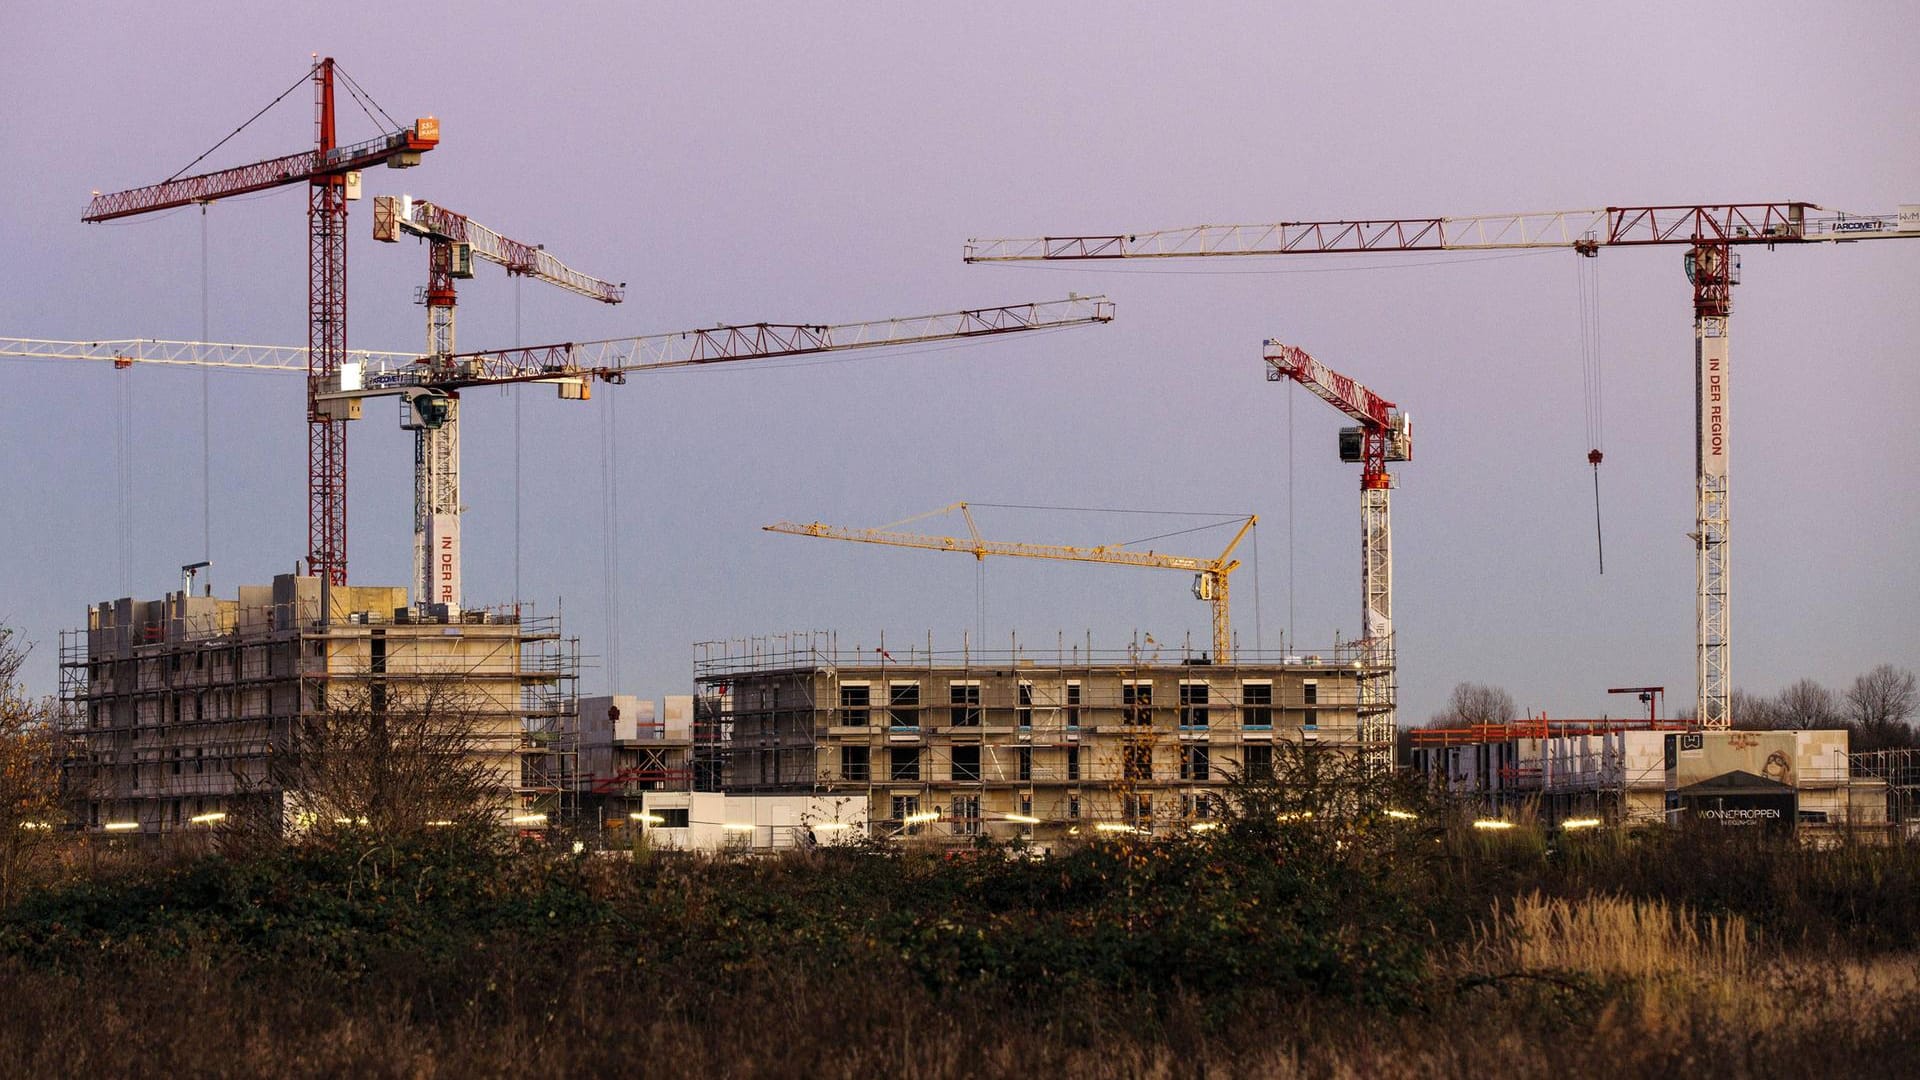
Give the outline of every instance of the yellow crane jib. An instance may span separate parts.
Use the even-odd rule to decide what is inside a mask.
[[[821,522],[799,523],[784,521],[765,526],[763,531],[908,548],[969,554],[982,561],[990,555],[1180,570],[1194,573],[1193,596],[1212,604],[1213,658],[1216,663],[1230,662],[1233,654],[1229,600],[1229,576],[1242,565],[1232,554],[1257,523],[1257,515],[1248,515],[1219,557],[1209,558],[1130,550],[1120,544],[1085,547],[982,539],[967,502],[959,502],[879,528],[861,528],[833,525]],[[897,526],[925,518],[958,512],[968,526],[968,537],[961,537],[898,531]]]

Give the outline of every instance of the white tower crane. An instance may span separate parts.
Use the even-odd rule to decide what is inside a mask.
[[[472,277],[475,257],[504,267],[510,275],[523,275],[611,305],[623,301],[625,288],[572,270],[541,247],[511,240],[464,216],[427,201],[402,195],[375,197],[373,237],[382,242],[397,242],[404,233],[428,240],[429,278],[420,298],[428,311],[426,367],[441,373],[453,374],[455,343],[456,280]],[[414,578],[413,602],[416,606],[441,605],[459,611],[462,582],[459,409],[459,391],[424,387],[403,399],[401,425],[415,433]]]
[[[1395,657],[1392,598],[1392,545],[1390,495],[1393,482],[1385,463],[1412,460],[1411,417],[1361,384],[1326,367],[1299,348],[1270,339],[1265,342],[1268,381],[1296,380],[1358,423],[1340,431],[1339,451],[1343,461],[1361,463],[1363,637],[1357,713],[1363,760],[1372,768],[1391,769],[1396,726]]]
[[[1685,245],[1687,274],[1693,286],[1696,393],[1696,528],[1690,535],[1695,547],[1698,717],[1703,729],[1730,727],[1730,517],[1728,508],[1729,390],[1728,320],[1731,288],[1739,279],[1736,248],[1920,237],[1920,205],[1902,205],[1897,213],[1868,215],[1828,212],[1806,201],[1645,206],[1463,217],[1421,217],[1190,227],[1148,232],[968,241],[964,255],[966,262],[1085,260],[1567,248],[1589,257],[1613,246]]]

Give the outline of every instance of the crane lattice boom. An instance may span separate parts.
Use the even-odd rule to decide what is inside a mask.
[[[413,158],[438,144],[438,121],[431,117],[417,119],[414,126],[325,153],[312,150],[234,168],[182,178],[110,194],[94,195],[81,220],[93,223],[236,196],[320,177],[337,175]]]
[[[1739,245],[1847,241],[1920,236],[1920,208],[1904,207],[1896,214],[1808,216],[1822,208],[1807,202],[1649,206],[1466,216],[1198,226],[1135,233],[978,240],[968,240],[963,257],[969,262],[1233,256],[1398,251],[1478,251],[1537,248],[1572,248],[1589,254],[1601,247],[1712,242]]]
[[[715,363],[776,358],[846,350],[897,346],[1111,322],[1115,306],[1102,295],[892,319],[831,325],[756,323],[644,336],[460,354],[452,358],[458,373],[394,372],[369,381],[369,390],[421,384],[455,387],[593,377],[618,384],[631,374]]]
[[[916,317],[834,325],[757,323],[617,339],[468,354],[455,358],[474,361],[465,374],[441,380],[425,369],[430,358],[413,351],[350,350],[345,357],[361,366],[364,388],[335,396],[370,396],[412,386],[473,386],[594,376],[618,383],[629,374],[721,362],[765,359],[850,349],[908,345],[958,338],[1106,323],[1114,317],[1114,305],[1103,297],[1087,297]],[[0,355],[31,359],[112,362],[117,368],[139,364],[304,374],[310,351],[304,347],[141,339],[63,340],[0,337]]]
[[[1388,426],[1394,403],[1381,398],[1362,384],[1325,366],[1298,347],[1284,344],[1270,339],[1266,344],[1265,358],[1275,373],[1292,378],[1306,386],[1318,396],[1364,426],[1383,430]]]
[[[979,535],[967,503],[959,501],[932,513],[942,514],[960,511],[969,527],[968,538],[838,526],[817,522],[803,524],[785,521],[763,527],[767,532],[869,543],[879,545],[970,554],[980,561],[991,555],[1190,571],[1196,574],[1194,595],[1212,604],[1214,661],[1225,664],[1232,655],[1229,597],[1230,574],[1242,564],[1231,555],[1257,522],[1257,516],[1249,515],[1221,555],[1212,559],[1124,549],[1120,544],[1089,547],[985,540]]]
[[[624,300],[624,287],[576,271],[537,245],[509,239],[463,215],[430,202],[404,195],[375,197],[375,239],[387,241],[397,240],[400,231],[435,241],[468,244],[473,255],[501,266],[510,274],[525,275],[611,305]]]
[[[152,339],[117,339],[94,341],[73,341],[24,338],[0,338],[0,356],[54,360],[111,362],[117,367],[148,365],[221,368],[255,372],[306,373],[311,350],[300,346],[275,346]],[[346,362],[361,364],[363,371],[375,375],[418,363],[422,358],[418,353],[364,350],[351,350],[345,354]]]

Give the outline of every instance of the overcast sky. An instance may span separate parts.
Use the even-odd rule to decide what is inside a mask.
[[[1674,708],[1693,704],[1694,619],[1691,307],[1679,247],[1608,251],[1598,258],[1607,574],[1596,574],[1576,255],[1386,256],[1016,267],[964,266],[966,238],[1139,230],[1196,224],[1788,199],[1871,213],[1920,200],[1920,80],[1912,5],[1570,4],[1506,4],[414,4],[10,4],[1,15],[0,336],[305,343],[304,187],[102,226],[78,221],[89,194],[157,182],[196,158],[329,54],[395,118],[437,115],[444,140],[418,170],[368,172],[367,195],[405,192],[432,199],[630,289],[614,309],[483,267],[461,287],[460,345],[524,342],[576,340],[760,320],[838,322],[1106,292],[1119,306],[1113,325],[898,356],[732,367],[638,379],[579,405],[530,389],[468,394],[463,430],[467,596],[475,604],[512,599],[518,491],[520,597],[563,615],[595,660],[583,688],[605,687],[614,637],[621,690],[648,696],[691,691],[693,642],[816,627],[848,644],[914,640],[956,648],[984,603],[989,644],[1207,640],[1209,615],[1180,574],[1006,559],[977,568],[961,557],[776,536],[758,527],[782,518],[877,526],[954,501],[1260,514],[1233,591],[1239,640],[1274,650],[1289,622],[1305,651],[1359,631],[1358,469],[1336,459],[1337,414],[1302,389],[1264,383],[1261,340],[1279,336],[1398,402],[1416,418],[1416,459],[1393,469],[1402,720],[1425,720],[1462,679],[1505,685],[1523,707],[1564,717],[1631,711],[1607,686],[1666,684]],[[1746,251],[1732,322],[1733,682],[1763,693],[1807,675],[1838,687],[1879,662],[1920,667],[1916,523],[1920,242]],[[0,617],[36,643],[30,689],[53,692],[58,630],[82,625],[90,601],[177,589],[180,565],[203,556],[200,375],[0,359]],[[220,595],[291,568],[306,549],[304,412],[298,379],[224,373],[211,377],[213,580]],[[411,438],[380,400],[350,432],[350,567],[358,584],[405,584],[410,546]],[[351,208],[349,345],[419,349],[425,248],[372,242],[370,200]],[[1094,544],[1163,532],[1164,519],[985,510],[990,537]],[[311,99],[304,87],[205,162],[221,168],[312,146]],[[611,479],[618,480],[618,607],[610,621],[601,539]],[[1160,543],[1182,553],[1213,555],[1229,536],[1213,531]],[[375,130],[343,99],[343,139]]]

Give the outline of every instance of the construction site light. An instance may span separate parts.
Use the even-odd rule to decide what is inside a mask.
[[[1562,822],[1562,829],[1581,829],[1597,827],[1603,823],[1599,818],[1581,818],[1579,819],[1569,819]]]
[[[1385,811],[1385,815],[1389,818],[1397,820],[1416,820],[1418,815],[1403,810],[1395,809],[1389,809]]]
[[[902,823],[909,825],[927,823],[939,820],[940,815],[938,811],[925,811],[906,816],[900,819]]]
[[[547,815],[542,813],[515,815],[510,822],[517,825],[545,825],[547,821]]]
[[[52,828],[52,823],[41,821],[22,821],[19,827],[27,829],[39,829],[44,830]]]
[[[1023,814],[1010,813],[1003,816],[1003,820],[1014,823],[1029,825],[1036,825],[1041,823],[1041,819],[1037,817]]]
[[[1135,826],[1122,823],[1102,822],[1095,825],[1096,831],[1111,833],[1134,833],[1139,831]]]
[[[140,828],[140,823],[136,821],[125,821],[121,822],[109,822],[104,824],[103,828],[108,831],[118,831],[135,830]]]
[[[1197,832],[1204,832],[1216,830],[1220,827],[1217,822],[1204,821],[1192,823],[1189,826],[1190,831]]]
[[[648,812],[633,812],[628,815],[630,819],[652,825],[663,824],[666,820],[663,816]]]
[[[212,824],[223,820],[228,816],[223,812],[209,812],[189,817],[190,824]]]
[[[1474,828],[1486,830],[1506,830],[1514,827],[1512,822],[1496,819],[1477,819],[1472,824]]]
[[[723,830],[737,832],[754,832],[758,827],[754,823],[735,822],[727,822],[722,825]]]
[[[845,822],[823,822],[811,826],[811,829],[816,832],[840,831],[852,828],[852,824]]]

